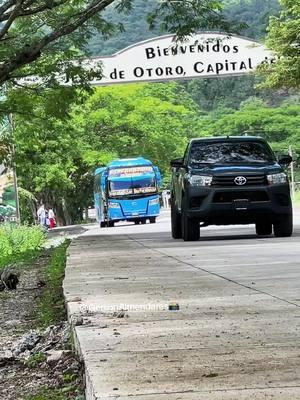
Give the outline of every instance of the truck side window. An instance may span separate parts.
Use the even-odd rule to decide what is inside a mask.
[[[189,146],[187,146],[184,154],[183,160],[183,164],[185,167],[188,163],[189,150]]]

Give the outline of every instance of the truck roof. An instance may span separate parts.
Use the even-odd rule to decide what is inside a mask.
[[[217,136],[213,137],[208,137],[194,138],[190,140],[190,143],[197,142],[220,142],[243,141],[247,142],[252,141],[261,141],[266,142],[264,141],[266,140],[261,137],[257,136]]]

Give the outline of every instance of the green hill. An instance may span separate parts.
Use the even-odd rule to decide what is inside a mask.
[[[125,31],[116,34],[112,37],[106,40],[100,35],[96,34],[91,40],[89,44],[89,48],[93,55],[105,55],[112,54],[119,50],[123,49],[127,46],[149,38],[157,36],[166,32],[160,32],[158,28],[153,31],[149,31],[146,19],[147,14],[153,10],[156,0],[149,2],[142,0],[135,0],[133,6],[132,12],[127,15],[117,13],[113,7],[110,7],[105,14],[105,18],[114,23],[122,22]],[[259,39],[264,38],[269,15],[278,14],[279,8],[278,0],[225,0],[226,10],[226,14],[229,19],[247,23],[249,27],[243,30],[240,34],[253,38]]]

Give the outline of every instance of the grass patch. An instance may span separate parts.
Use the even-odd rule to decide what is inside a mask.
[[[38,312],[37,319],[40,326],[44,327],[57,324],[66,319],[66,313],[62,285],[65,273],[66,255],[67,249],[70,243],[70,240],[66,240],[62,245],[54,249],[44,273],[44,278],[46,285],[38,305]]]
[[[33,263],[38,257],[42,255],[42,250],[30,250],[25,252],[16,254],[12,256],[4,257],[0,257],[0,274],[7,265],[12,264],[29,265]]]
[[[13,263],[30,263],[39,255],[46,238],[45,232],[40,227],[8,224],[0,225],[0,271],[7,265]]]
[[[44,353],[40,352],[40,353],[33,354],[33,355],[28,358],[28,359],[24,361],[24,365],[28,367],[29,368],[36,368],[42,363],[46,360],[46,356]]]
[[[71,400],[69,399],[76,400],[84,400],[84,397],[80,395],[76,396],[70,394],[69,392],[70,392],[74,391],[74,387],[66,387],[62,389],[41,389],[37,394],[26,397],[26,400]]]

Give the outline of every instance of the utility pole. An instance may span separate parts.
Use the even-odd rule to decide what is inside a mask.
[[[292,161],[290,166],[291,174],[291,185],[292,199],[295,200],[295,187],[294,170],[294,161]],[[292,147],[290,144],[289,149],[289,154],[291,157],[293,156]]]
[[[15,193],[16,209],[16,219],[19,224],[20,222],[20,207],[19,202],[18,185],[17,178],[16,167],[14,159],[15,155],[14,136],[14,131],[15,127],[13,118],[12,114],[9,114],[8,118],[10,125],[11,129],[12,149],[12,169],[13,173],[14,189]]]

